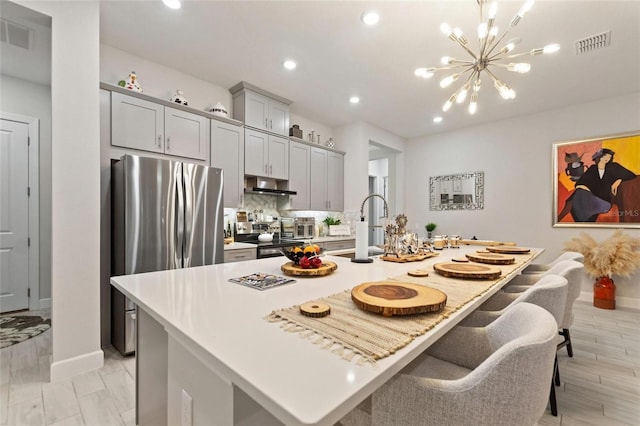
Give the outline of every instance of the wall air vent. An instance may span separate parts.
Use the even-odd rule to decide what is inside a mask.
[[[32,45],[32,37],[33,31],[29,28],[15,23],[2,18],[0,18],[0,41],[4,43],[24,49],[29,50]]]
[[[576,41],[575,46],[576,54],[579,55],[587,53],[604,48],[610,45],[611,35],[611,30],[595,35]]]

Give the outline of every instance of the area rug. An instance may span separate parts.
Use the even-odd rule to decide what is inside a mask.
[[[25,341],[42,333],[51,328],[51,319],[45,319],[39,316],[2,316],[0,319],[0,349]]]

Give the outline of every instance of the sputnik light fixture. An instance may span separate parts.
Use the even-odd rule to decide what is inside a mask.
[[[509,41],[501,45],[509,30],[516,26],[533,5],[534,0],[527,0],[511,21],[508,28],[499,35],[499,28],[494,25],[497,12],[497,0],[475,0],[479,6],[480,22],[477,32],[479,48],[476,54],[470,47],[468,41],[460,28],[452,28],[444,22],[440,28],[447,37],[456,43],[470,55],[471,59],[458,59],[451,57],[443,57],[441,61],[442,67],[421,68],[415,69],[415,75],[424,78],[429,78],[439,71],[451,70],[454,72],[440,81],[441,88],[448,88],[454,81],[463,80],[463,82],[444,104],[442,110],[446,112],[450,109],[454,102],[460,104],[465,102],[470,91],[468,110],[470,114],[474,114],[477,110],[479,91],[481,87],[481,77],[483,72],[490,77],[496,89],[504,99],[514,99],[517,93],[495,75],[496,68],[502,68],[512,72],[521,73],[527,73],[531,67],[529,63],[511,61],[516,58],[553,53],[559,50],[560,46],[556,44],[552,44],[525,52],[512,54],[516,41]],[[486,16],[484,12],[488,4]]]

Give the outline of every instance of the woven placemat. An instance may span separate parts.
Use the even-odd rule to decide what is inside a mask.
[[[522,255],[517,257],[515,265],[498,265],[502,272],[502,278],[494,280],[470,280],[446,278],[432,271],[428,277],[412,277],[405,275],[392,277],[389,279],[423,285],[441,290],[447,294],[447,304],[441,312],[389,317],[359,310],[351,300],[351,289],[319,299],[307,302],[328,304],[331,308],[331,314],[322,318],[313,318],[302,315],[298,305],[274,311],[265,318],[271,322],[280,322],[283,329],[288,332],[299,333],[301,338],[305,338],[324,349],[330,350],[348,361],[357,360],[357,364],[371,363],[390,355],[408,344],[416,337],[424,334],[444,319],[503,280],[505,276],[514,271],[519,265],[528,260],[532,255]]]

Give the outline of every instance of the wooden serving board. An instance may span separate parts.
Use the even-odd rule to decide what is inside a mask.
[[[512,246],[500,245],[502,246],[490,246],[486,249],[491,252],[505,254],[526,254],[530,252],[530,249],[522,247]]]
[[[476,240],[466,239],[462,239],[458,242],[461,244],[470,245],[494,246],[514,246],[517,244],[514,242],[502,242],[490,240]]]
[[[414,277],[427,277],[429,274],[429,272],[424,270],[416,269],[418,270],[412,270],[407,272],[408,275]]]
[[[429,252],[431,253],[427,253],[416,255],[401,255],[397,257],[395,256],[381,256],[380,258],[385,261],[401,263],[419,261],[421,261],[438,255],[438,253]]]
[[[497,253],[492,253],[470,253],[465,256],[470,260],[474,262],[484,263],[489,264],[505,264],[503,265],[511,264],[515,262],[515,257]]]
[[[395,281],[380,281],[378,282],[365,282],[353,288],[351,292],[352,300],[357,307],[365,311],[381,314],[388,317],[395,315],[405,315],[440,311],[446,306],[447,295],[439,290],[420,285]]]
[[[331,273],[337,269],[337,264],[333,262],[329,261],[323,261],[323,264],[318,268],[314,268],[304,269],[299,266],[294,264],[293,262],[289,262],[281,266],[281,271],[287,275],[296,276],[323,276],[327,275]]]
[[[469,263],[442,262],[433,265],[434,270],[443,276],[455,278],[474,279],[494,279],[499,278],[501,274],[501,270],[494,266],[475,264]]]
[[[312,302],[309,302],[304,304],[300,305],[299,309],[301,314],[309,317],[316,318],[320,318],[330,315],[331,309],[328,304]]]

